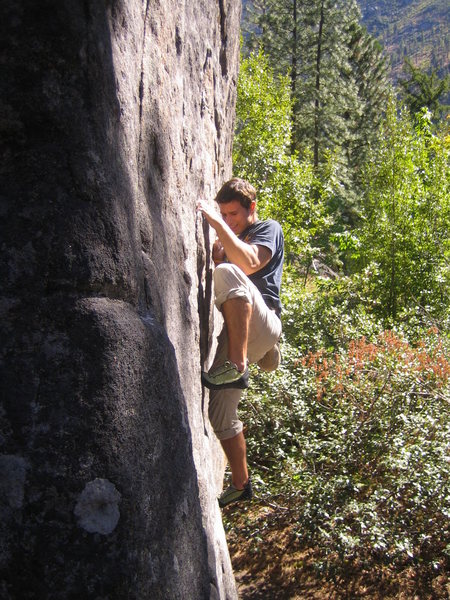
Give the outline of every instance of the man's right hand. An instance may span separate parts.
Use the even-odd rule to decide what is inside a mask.
[[[221,263],[225,261],[226,258],[225,251],[219,239],[216,239],[213,245],[212,252],[212,257],[215,264],[216,265]]]
[[[222,219],[219,213],[204,200],[199,200],[197,203],[197,211],[201,212],[206,219],[210,226],[216,229],[218,225],[222,225]]]

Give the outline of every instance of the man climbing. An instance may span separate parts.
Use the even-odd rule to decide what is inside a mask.
[[[273,220],[262,221],[257,219],[255,189],[245,180],[233,178],[222,186],[215,199],[219,206],[220,214],[203,201],[198,202],[197,207],[218,236],[213,248],[215,305],[223,314],[224,326],[219,336],[217,351],[210,371],[202,373],[202,383],[210,389],[209,415],[211,423],[227,457],[232,475],[231,485],[223,492],[219,499],[220,506],[251,498],[252,490],[247,465],[246,446],[242,422],[238,419],[237,410],[242,390],[248,386],[248,363],[257,363],[265,370],[274,370],[278,366],[280,358],[278,343],[281,333],[281,314],[280,287],[284,256],[284,239],[280,224]]]

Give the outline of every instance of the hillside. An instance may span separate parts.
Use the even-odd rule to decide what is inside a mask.
[[[426,69],[431,67],[437,69],[438,73],[442,76],[450,72],[450,5],[447,0],[380,0],[376,3],[370,0],[358,0],[363,16],[363,22],[371,33],[380,39],[391,61],[392,66],[393,78],[397,79],[402,70],[405,55],[410,57],[415,65]]]

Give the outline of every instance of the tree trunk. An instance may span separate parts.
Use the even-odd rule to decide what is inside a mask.
[[[291,88],[292,96],[295,100],[297,89],[296,91],[297,77],[297,67],[298,45],[298,36],[297,13],[297,0],[293,0],[293,15],[292,46],[291,69]]]
[[[236,0],[185,2],[146,0],[80,2],[75,0],[4,0],[0,7],[2,55],[1,146],[1,310],[0,513],[0,597],[7,599],[115,599],[236,598],[236,592],[216,497],[224,458],[209,426],[199,375],[212,338],[209,238],[194,205],[199,197],[210,198],[231,173],[231,151],[239,44],[240,3]]]
[[[322,41],[324,18],[324,4],[322,0],[321,5],[319,25],[317,42],[316,65],[315,95],[314,126],[314,149],[313,153],[314,159],[314,166],[317,170],[319,163],[319,140],[320,114],[320,88],[321,84],[320,79],[321,71],[322,49]]]

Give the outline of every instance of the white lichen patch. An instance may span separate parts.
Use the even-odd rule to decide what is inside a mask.
[[[77,503],[74,510],[74,514],[78,519],[79,526],[91,533],[99,533],[103,535],[109,535],[116,527],[120,517],[118,505],[122,497],[114,485],[106,479],[97,478],[87,483],[84,489],[79,496]]]

